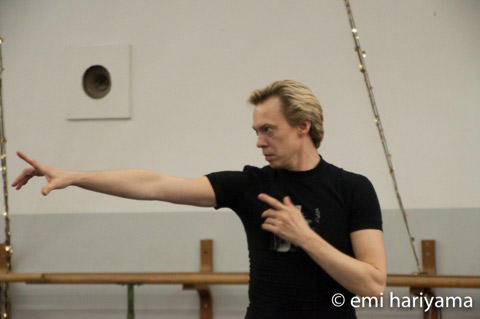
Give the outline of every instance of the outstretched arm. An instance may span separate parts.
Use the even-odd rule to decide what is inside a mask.
[[[62,170],[37,162],[21,152],[17,152],[18,156],[27,162],[31,167],[24,169],[11,185],[19,191],[33,176],[45,176],[48,185],[43,186],[41,192],[46,196],[53,190],[65,188],[69,186],[76,186],[93,191],[126,198],[142,200],[157,200],[180,204],[207,207],[214,207],[216,203],[214,191],[206,176],[195,178],[185,178],[170,176],[158,172],[141,169],[134,169],[92,172],[85,172]]]

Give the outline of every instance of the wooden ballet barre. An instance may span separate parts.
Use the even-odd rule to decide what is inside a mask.
[[[464,276],[442,275],[425,275],[421,274],[417,275],[411,275],[393,274],[387,276],[387,286],[405,286],[421,288],[424,287],[464,288],[480,288],[480,276]]]
[[[188,285],[203,284],[247,284],[249,280],[249,273],[238,273],[232,272],[228,273],[216,272],[209,273],[195,272],[183,272],[177,273],[163,272],[161,273],[14,273],[0,274],[0,281],[5,282],[23,282],[31,284],[184,284]]]
[[[209,273],[195,272],[163,272],[161,273],[12,273],[0,274],[0,282],[23,282],[29,284],[138,284],[172,284],[195,285],[224,285],[248,284],[249,280],[249,273],[227,272],[213,272]],[[391,274],[387,276],[387,286],[426,287],[461,288],[480,288],[480,276],[425,275]]]
[[[134,319],[134,286],[146,284],[181,284],[184,290],[196,290],[200,299],[199,318],[204,319],[213,319],[213,304],[209,286],[221,284],[232,285],[249,283],[249,274],[245,272],[213,272],[213,240],[202,240],[200,244],[200,253],[201,263],[200,272],[123,273],[16,273],[7,271],[5,254],[0,254],[0,282],[23,282],[29,284],[112,284],[127,285],[127,298],[128,302],[127,319]],[[451,288],[480,288],[480,276],[437,275],[435,264],[435,240],[422,240],[422,261],[424,273],[418,274],[391,274],[387,276],[387,286],[397,286],[410,287],[410,294],[432,294],[432,288],[436,287]],[[439,309],[432,307],[424,314],[424,318],[438,318]]]

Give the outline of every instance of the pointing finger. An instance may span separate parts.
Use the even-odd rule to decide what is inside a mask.
[[[281,209],[285,208],[285,207],[281,202],[274,198],[264,193],[262,193],[258,195],[258,199],[263,201],[268,204],[272,207],[280,210]]]
[[[34,160],[28,157],[27,155],[20,151],[17,151],[17,155],[33,167],[37,169],[39,168],[39,167],[38,163]]]

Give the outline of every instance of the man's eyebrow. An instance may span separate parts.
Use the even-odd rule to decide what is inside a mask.
[[[266,123],[258,127],[260,128],[260,129],[265,127],[268,126],[272,128],[276,128],[278,126],[274,125],[267,123]],[[253,126],[252,127],[252,128],[256,133],[257,129]]]

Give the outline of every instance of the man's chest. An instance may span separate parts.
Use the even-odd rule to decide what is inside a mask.
[[[348,230],[349,226],[349,213],[346,202],[338,188],[335,184],[318,182],[313,181],[297,183],[290,181],[278,181],[265,185],[261,191],[281,201],[285,196],[289,196],[294,204],[302,213],[310,228],[335,247],[340,248],[348,248],[349,238]],[[252,194],[252,202],[250,206],[250,215],[253,219],[255,231],[259,231],[264,240],[268,240],[270,249],[282,252],[295,251],[299,248],[295,247],[273,234],[261,229],[261,225],[265,220],[260,216],[264,211],[271,208],[271,207],[255,198],[257,194]]]

